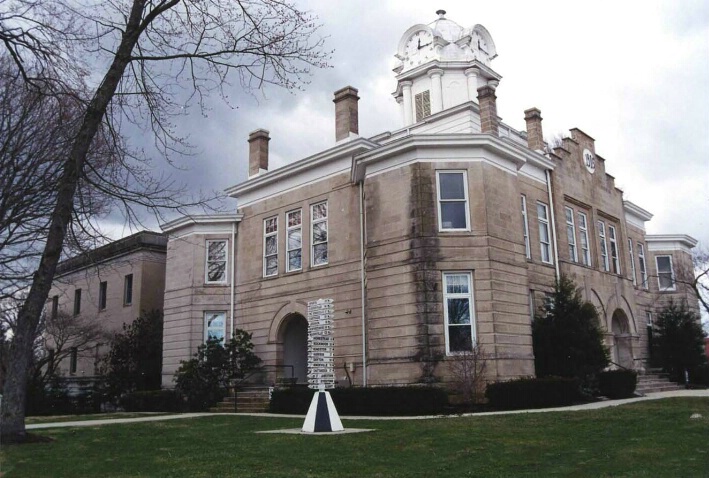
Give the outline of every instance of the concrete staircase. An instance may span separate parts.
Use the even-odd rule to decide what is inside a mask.
[[[210,412],[217,413],[260,413],[268,411],[269,403],[269,387],[265,386],[243,386],[238,389],[235,396],[233,388],[231,389],[229,395],[221,402],[214,407],[210,408]]]
[[[635,394],[644,395],[648,393],[679,390],[683,390],[684,386],[678,384],[670,381],[667,374],[658,369],[649,369],[644,375],[638,375],[638,380]]]

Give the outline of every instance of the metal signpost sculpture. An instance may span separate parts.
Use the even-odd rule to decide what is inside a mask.
[[[334,336],[333,331],[334,307],[332,299],[320,299],[316,301],[308,301],[308,375],[309,387],[316,390],[302,429],[303,432],[335,432],[344,430],[339,416],[329,393],[325,390],[335,388],[334,353]]]

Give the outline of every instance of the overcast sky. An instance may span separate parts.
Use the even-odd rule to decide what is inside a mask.
[[[261,127],[270,130],[270,170],[335,145],[333,91],[349,84],[359,89],[359,133],[365,137],[402,127],[397,105],[391,94],[395,88],[393,56],[402,34],[413,24],[434,22],[438,8],[448,11],[446,17],[467,28],[480,23],[492,34],[499,55],[490,66],[503,77],[497,90],[499,116],[515,129],[524,130],[523,110],[536,106],[542,111],[544,132],[547,138],[577,126],[596,140],[596,152],[606,159],[606,167],[627,198],[656,216],[647,224],[649,233],[686,233],[709,245],[709,2],[705,0],[629,1],[504,1],[487,2],[453,1],[432,2],[395,0],[353,1],[314,0],[297,2],[298,6],[319,16],[328,49],[335,49],[330,69],[315,71],[304,91],[290,92],[271,87],[253,97],[233,91],[233,109],[214,99],[208,118],[194,114],[181,119],[180,127],[196,147],[196,155],[182,162],[191,172],[177,175],[193,189],[222,189],[246,180],[248,132]]]

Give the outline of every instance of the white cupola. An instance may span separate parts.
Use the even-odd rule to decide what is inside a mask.
[[[444,10],[437,10],[438,19],[428,25],[418,24],[411,27],[403,35],[399,43],[395,56],[397,63],[394,71],[397,75],[397,87],[393,95],[401,107],[404,126],[413,124],[432,114],[469,101],[476,101],[479,88],[485,86],[496,87],[502,77],[490,68],[491,61],[497,56],[496,47],[489,32],[481,25],[465,28],[446,18]]]

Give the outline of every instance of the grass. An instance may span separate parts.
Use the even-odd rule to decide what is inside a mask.
[[[370,433],[333,436],[254,434],[258,430],[301,427],[303,419],[220,416],[138,424],[42,430],[42,434],[53,438],[54,442],[4,446],[1,454],[3,478],[22,477],[326,477],[369,477],[562,476],[709,477],[709,398],[674,398],[584,412],[557,412],[479,417],[384,421],[345,421],[345,427],[377,429]],[[703,414],[702,419],[689,419],[693,413]]]

